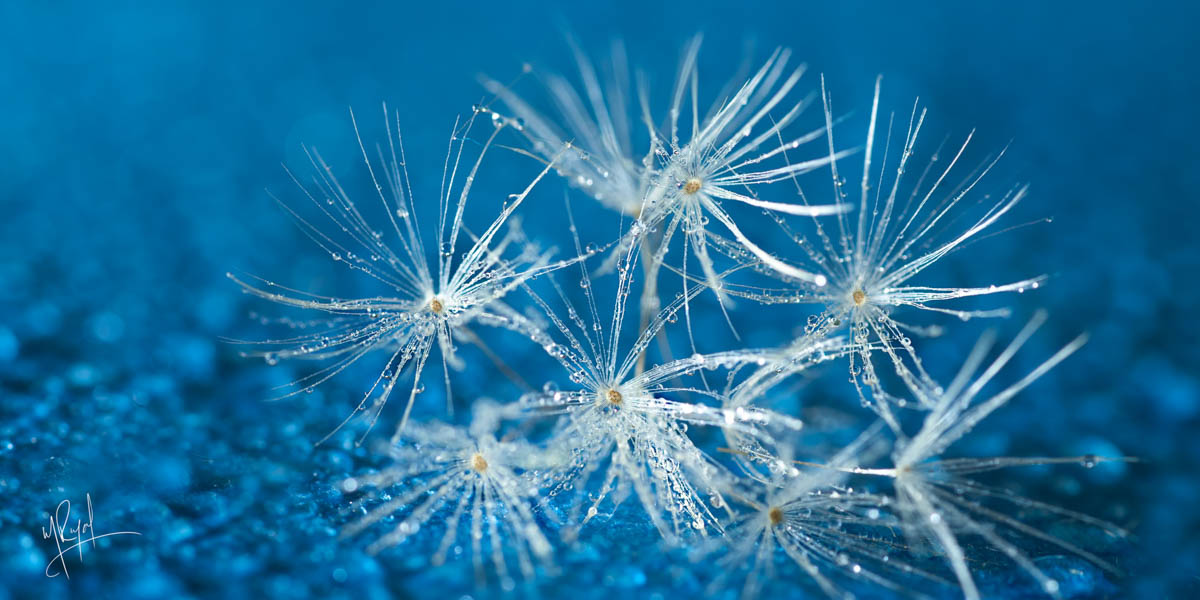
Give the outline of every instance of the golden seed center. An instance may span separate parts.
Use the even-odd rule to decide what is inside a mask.
[[[445,308],[443,303],[436,296],[430,300],[429,307],[430,311],[436,314],[441,314]]]
[[[771,507],[768,512],[768,518],[771,526],[777,526],[784,522],[784,512],[778,507]]]
[[[610,404],[615,405],[620,405],[623,401],[623,397],[621,393],[615,389],[609,389],[606,393],[606,398]]]
[[[698,178],[693,177],[687,180],[683,189],[684,193],[690,195],[694,194],[700,190],[702,186],[702,181]]]
[[[486,471],[488,467],[488,464],[485,458],[479,453],[474,453],[470,459],[470,468],[478,473],[482,473]]]
[[[865,293],[861,290],[855,290],[852,294],[852,300],[856,306],[862,306],[865,302],[867,297]]]

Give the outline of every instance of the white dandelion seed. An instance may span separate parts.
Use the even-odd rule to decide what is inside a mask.
[[[542,500],[540,491],[546,466],[544,453],[523,439],[497,439],[493,413],[500,411],[494,404],[480,401],[475,404],[475,419],[469,429],[434,422],[408,428],[397,443],[389,444],[385,451],[392,464],[377,472],[345,480],[343,490],[369,489],[368,496],[352,507],[362,514],[343,530],[343,538],[358,535],[391,516],[399,522],[367,547],[371,554],[405,543],[421,529],[445,527],[440,540],[430,562],[440,566],[462,532],[469,533],[472,559],[477,580],[481,585],[486,579],[485,558],[503,587],[511,589],[515,574],[532,581],[539,567],[553,571],[552,545],[533,510]],[[509,561],[515,558],[517,573],[513,573]]]
[[[754,351],[700,355],[666,363],[639,373],[639,358],[660,330],[679,312],[685,299],[701,291],[699,286],[679,296],[642,330],[627,351],[622,352],[621,336],[626,303],[635,273],[625,265],[637,260],[638,246],[629,246],[618,268],[617,292],[607,333],[598,312],[588,272],[581,268],[588,308],[584,316],[572,306],[556,283],[555,288],[567,307],[567,319],[560,318],[547,303],[531,293],[566,343],[546,339],[546,351],[564,367],[578,390],[561,390],[556,387],[526,395],[520,402],[524,410],[536,416],[561,416],[548,446],[564,457],[560,486],[550,493],[556,494],[573,488],[580,493],[571,509],[574,522],[588,504],[581,525],[595,517],[606,498],[616,506],[632,493],[668,543],[675,543],[691,532],[707,535],[722,528],[714,511],[726,505],[721,498],[722,481],[733,475],[691,440],[687,432],[689,425],[722,427],[747,436],[766,438],[779,429],[800,429],[801,423],[794,418],[754,408],[729,409],[669,399],[679,395],[714,398],[716,394],[700,387],[687,387],[674,383],[678,378],[705,369],[729,368],[758,358]],[[603,471],[600,488],[587,502],[582,495],[599,472]]]
[[[297,358],[328,362],[323,368],[284,387],[283,398],[316,388],[365,356],[379,352],[390,357],[353,412],[325,439],[370,409],[370,431],[406,367],[413,366],[413,384],[396,433],[402,432],[421,386],[421,375],[434,344],[440,349],[449,407],[450,368],[462,368],[455,352],[455,338],[478,341],[469,326],[481,324],[512,330],[527,336],[535,335],[536,326],[502,301],[509,292],[536,276],[570,264],[571,260],[550,262],[551,251],[541,251],[524,237],[513,214],[550,168],[543,169],[523,191],[510,197],[491,224],[471,241],[461,239],[465,207],[479,167],[505,123],[494,120],[495,128],[486,136],[473,160],[466,150],[478,112],[461,125],[456,123],[447,154],[439,203],[436,267],[431,268],[415,213],[398,125],[394,137],[385,104],[386,146],[375,146],[376,160],[372,161],[351,116],[366,168],[388,220],[381,229],[370,223],[318,153],[305,148],[313,168],[311,186],[292,177],[333,229],[325,230],[280,201],[301,229],[336,260],[386,285],[395,295],[360,298],[321,296],[256,278],[251,283],[230,275],[248,293],[282,304],[325,314],[316,321],[295,326],[303,331],[293,337],[252,343],[263,349],[247,354],[265,357],[269,362]]]
[[[805,70],[803,65],[789,69],[790,51],[778,48],[748,80],[733,79],[704,116],[700,110],[697,61],[701,38],[697,35],[686,47],[675,82],[664,130],[660,130],[654,119],[645,85],[639,88],[640,115],[649,137],[649,148],[642,158],[630,154],[624,82],[609,85],[607,96],[587,58],[576,50],[584,85],[582,95],[561,78],[551,78],[549,85],[559,111],[567,115],[568,132],[561,132],[547,123],[551,121],[506,87],[492,82],[487,85],[517,115],[537,148],[550,148],[569,135],[584,151],[584,160],[570,160],[564,173],[571,181],[585,182],[609,204],[637,219],[601,270],[611,269],[628,245],[650,241],[648,282],[654,280],[675,234],[682,231],[685,269],[688,255],[696,256],[708,285],[724,302],[721,277],[708,250],[709,219],[716,219],[748,252],[792,276],[823,286],[824,276],[792,267],[761,248],[747,236],[722,204],[727,201],[784,214],[818,216],[838,214],[850,208],[843,204],[817,205],[786,203],[759,198],[759,188],[819,168],[849,152],[838,152],[799,162],[785,160],[787,151],[821,139],[822,129],[785,139],[787,129],[811,102],[811,96],[797,100],[791,95]],[[680,139],[680,119],[688,114],[685,100],[690,99],[691,130],[688,139]],[[625,74],[623,51],[616,51],[613,73]],[[588,97],[588,109],[579,98]]]
[[[893,308],[906,307],[954,315],[962,319],[1007,316],[1009,310],[960,310],[936,305],[942,301],[1038,288],[1045,278],[1037,277],[1011,283],[981,287],[932,287],[913,285],[909,281],[939,260],[975,240],[1026,196],[1026,186],[1011,187],[995,201],[984,195],[978,203],[985,208],[981,215],[961,226],[975,189],[1002,156],[1003,151],[964,174],[959,173],[964,154],[974,134],[968,135],[943,168],[937,152],[914,180],[906,177],[927,112],[915,105],[907,124],[898,130],[894,115],[888,118],[881,158],[876,156],[881,81],[877,79],[864,151],[855,217],[837,214],[834,232],[820,220],[814,219],[817,243],[812,243],[780,218],[774,219],[800,248],[783,267],[764,260],[757,269],[791,284],[793,288],[780,290],[726,287],[732,295],[750,297],[761,302],[812,303],[823,305],[825,311],[810,319],[805,332],[822,337],[844,326],[860,351],[851,356],[850,369],[856,383],[866,383],[878,398],[885,398],[871,355],[878,350],[888,355],[898,374],[907,384],[931,383],[909,335],[938,335],[940,327],[921,328],[893,318]],[[847,201],[842,157],[835,151],[831,103],[822,78],[829,162],[835,203]],[[717,246],[747,263],[759,257],[748,255],[735,242],[716,240]],[[828,285],[814,285],[810,277],[797,277],[787,269],[794,265],[822,275]],[[898,149],[892,135],[903,132]]]
[[[900,524],[888,509],[889,497],[847,487],[848,471],[873,451],[865,447],[873,440],[878,427],[873,427],[843,449],[819,470],[801,469],[795,466],[813,464],[790,460],[791,448],[783,446],[783,457],[760,455],[755,457],[758,464],[768,469],[768,475],[741,482],[726,495],[741,509],[727,526],[723,547],[702,548],[695,558],[707,558],[714,551],[723,553],[718,562],[723,568],[708,588],[710,593],[717,593],[736,574],[747,571],[740,598],[748,600],[758,597],[766,581],[775,577],[774,568],[777,554],[783,554],[800,568],[806,576],[831,598],[853,598],[841,582],[865,580],[893,591],[905,591],[897,579],[914,576],[936,581],[937,577],[904,561],[905,545],[894,535]]]
[[[1010,535],[1036,539],[1076,554],[1115,574],[1120,572],[1115,566],[1082,547],[1053,536],[1004,513],[998,505],[1037,510],[1098,528],[1121,538],[1127,533],[1114,525],[1083,514],[1042,503],[972,481],[967,475],[1016,466],[1062,463],[1094,464],[1105,459],[1094,457],[1052,458],[1022,458],[1012,457],[939,459],[941,454],[987,416],[1083,345],[1085,336],[1075,339],[1018,381],[989,398],[976,402],[978,395],[1046,319],[1044,312],[1037,314],[988,367],[975,377],[994,341],[990,333],[981,338],[950,385],[944,389],[915,386],[911,391],[930,409],[919,432],[910,438],[899,431],[890,469],[850,469],[855,473],[891,478],[896,493],[895,507],[911,536],[932,540],[940,548],[967,598],[974,599],[981,597],[968,565],[967,549],[961,541],[962,536],[977,536],[1031,576],[1051,596],[1058,597],[1058,583],[1047,575],[1010,539]]]
[[[732,201],[776,213],[813,216],[839,215],[850,207],[839,202],[827,205],[794,204],[760,199],[757,186],[778,182],[824,166],[849,150],[800,162],[783,161],[771,167],[771,161],[779,162],[787,149],[796,149],[821,137],[819,129],[779,143],[787,128],[811,102],[811,96],[798,100],[787,100],[806,69],[801,65],[789,71],[790,50],[777,49],[754,75],[730,97],[714,106],[702,122],[699,115],[697,58],[700,40],[698,36],[688,47],[676,83],[668,121],[668,133],[650,135],[660,162],[657,183],[643,199],[640,220],[649,228],[663,227],[662,239],[656,246],[664,253],[676,229],[685,235],[685,251],[695,255],[710,288],[723,298],[721,279],[708,252],[706,234],[710,217],[721,223],[740,245],[762,261],[817,286],[825,285],[824,277],[787,265],[749,239],[723,206],[722,201]],[[679,122],[686,87],[690,89],[692,122],[690,139],[682,143],[679,138]],[[785,111],[782,115],[771,115],[777,107]]]

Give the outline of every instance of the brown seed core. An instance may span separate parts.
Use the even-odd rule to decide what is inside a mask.
[[[608,402],[614,405],[620,405],[623,400],[621,393],[615,389],[609,389],[606,394],[606,398]]]
[[[488,467],[488,464],[485,458],[479,453],[472,454],[470,461],[470,468],[478,473],[482,473],[486,471]]]
[[[431,311],[436,314],[442,313],[444,309],[444,305],[439,299],[435,297],[430,300],[429,307]]]
[[[852,294],[852,299],[856,306],[862,306],[866,300],[866,294],[861,290],[855,290]]]
[[[768,518],[771,525],[776,526],[780,525],[784,520],[784,515],[782,510],[778,507],[771,507],[768,512]]]
[[[683,189],[684,193],[690,195],[694,194],[699,191],[702,186],[702,181],[698,178],[693,177],[686,181]]]

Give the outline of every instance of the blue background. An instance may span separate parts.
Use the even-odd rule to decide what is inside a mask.
[[[1012,453],[1064,455],[1090,452],[1138,456],[1141,464],[1064,475],[1039,496],[1131,526],[1138,537],[1117,551],[1125,578],[1080,582],[1078,597],[1193,597],[1200,593],[1199,488],[1200,259],[1195,232],[1200,174],[1196,24],[1200,11],[1191,3],[689,3],[456,3],[378,6],[336,3],[4,3],[0,8],[0,598],[318,595],[353,597],[478,595],[460,564],[433,571],[408,552],[368,559],[356,543],[335,540],[339,495],[329,483],[359,462],[353,451],[311,445],[346,406],[311,397],[265,404],[266,387],[289,380],[295,372],[242,358],[219,337],[259,337],[250,311],[268,308],[241,295],[223,274],[240,269],[293,282],[315,277],[344,278],[276,209],[264,190],[293,191],[278,163],[296,164],[304,141],[352,174],[358,165],[345,107],[371,114],[384,99],[400,111],[412,171],[428,197],[437,191],[445,140],[455,117],[483,97],[476,74],[508,80],[527,62],[544,71],[571,72],[564,34],[571,30],[594,56],[614,37],[625,38],[631,58],[662,86],[672,77],[682,43],[696,31],[705,32],[700,73],[716,81],[731,73],[751,42],[759,57],[781,44],[828,78],[838,107],[865,111],[876,73],[884,73],[888,105],[903,114],[917,94],[931,110],[935,136],[978,128],[980,144],[997,149],[1012,139],[1006,173],[1031,184],[1032,194],[1009,224],[1053,216],[1053,223],[1024,228],[955,256],[950,271],[965,284],[1007,281],[1042,272],[1055,276],[1043,290],[1010,299],[1019,316],[1047,306],[1053,317],[1031,361],[1082,330],[1092,332],[1091,344],[997,416],[985,439]],[[638,597],[696,588],[705,573],[629,541],[654,539],[634,513],[565,558],[569,573],[542,590],[598,598],[617,588]],[[71,581],[43,577],[51,546],[40,536],[48,510],[65,498],[81,507],[88,492],[94,499],[97,529],[141,531],[70,563]],[[980,330],[974,325],[931,346],[931,360],[953,360]]]

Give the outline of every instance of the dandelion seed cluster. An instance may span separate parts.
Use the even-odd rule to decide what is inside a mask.
[[[993,334],[984,334],[950,381],[939,382],[922,361],[921,339],[937,336],[950,324],[919,325],[905,320],[921,311],[963,320],[1009,316],[1006,310],[959,307],[953,300],[1036,289],[1046,277],[965,287],[927,279],[930,267],[988,234],[1028,193],[1022,185],[993,196],[980,191],[1003,152],[969,165],[969,142],[944,140],[928,155],[925,109],[884,114],[878,81],[864,136],[846,133],[822,77],[817,91],[801,93],[804,71],[783,48],[728,82],[710,103],[701,104],[698,37],[686,46],[665,113],[655,109],[644,77],[630,94],[630,69],[620,44],[600,68],[576,48],[579,79],[536,73],[546,94],[528,93],[526,82],[482,81],[491,97],[452,128],[432,232],[416,219],[435,207],[412,192],[398,117],[384,106],[385,141],[358,142],[371,197],[354,197],[315,150],[307,150],[312,172],[293,176],[309,206],[279,201],[301,230],[336,261],[373,279],[388,292],[366,298],[318,295],[262,279],[231,275],[247,293],[317,316],[277,322],[292,334],[248,344],[266,362],[309,358],[320,366],[281,390],[281,398],[310,391],[365,361],[384,364],[328,438],[358,428],[366,441],[398,384],[405,404],[390,438],[375,447],[382,466],[337,483],[348,497],[346,543],[368,536],[371,553],[398,546],[431,555],[434,564],[469,553],[479,585],[509,589],[556,576],[555,555],[626,503],[635,503],[668,547],[683,549],[682,559],[720,564],[707,589],[714,594],[733,587],[750,599],[794,567],[791,581],[839,599],[869,589],[913,595],[983,596],[978,571],[993,560],[1015,565],[1048,596],[1060,597],[1060,583],[1035,560],[1038,548],[1073,553],[1114,574],[1119,569],[1098,552],[1026,522],[1034,514],[1069,521],[1117,538],[1128,534],[1113,524],[979,482],[973,475],[1014,467],[1072,462],[1086,467],[1122,457],[946,457],[954,442],[1085,343],[1080,336],[1020,376],[1000,375],[1047,317],[1040,312],[997,354]],[[736,340],[753,337],[729,315],[782,304],[812,304],[817,310],[798,325],[767,316],[749,322],[797,333],[783,346],[711,348],[692,320],[705,310],[721,315]],[[857,435],[840,438],[773,400],[794,393],[795,381],[849,372],[841,411],[857,421]],[[410,416],[426,382],[429,356],[440,356],[446,407],[471,406],[469,424]],[[471,192],[489,160],[534,165],[527,184],[498,205]],[[571,209],[579,201],[602,204],[622,230],[612,238],[587,240]],[[469,371],[482,372],[518,391],[497,400],[455,397],[452,382]],[[530,369],[491,349],[485,339],[496,330],[523,341],[557,372]],[[520,213],[562,206],[567,232],[523,232]],[[806,130],[799,124],[815,105],[824,116]],[[540,244],[567,241],[565,253]],[[437,530],[428,545],[417,534]],[[482,230],[466,224],[481,214]]]

